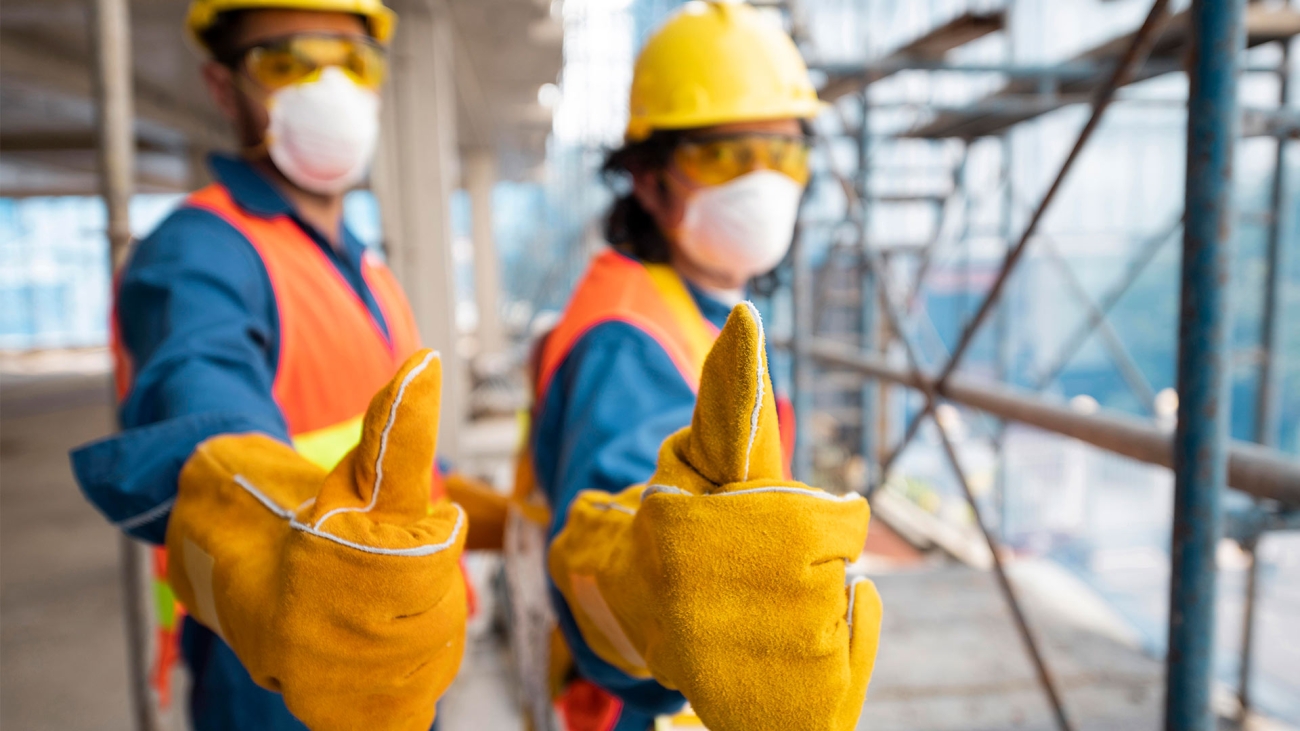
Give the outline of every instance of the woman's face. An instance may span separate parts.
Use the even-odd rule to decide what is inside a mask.
[[[669,244],[671,263],[682,273],[699,285],[722,290],[740,290],[756,272],[748,271],[743,266],[731,267],[723,260],[708,261],[699,252],[699,247],[684,239],[691,235],[684,225],[691,199],[703,190],[714,186],[700,182],[698,171],[684,170],[675,154],[663,169],[641,171],[633,175],[633,192],[641,205],[653,218]],[[796,118],[720,125],[692,130],[684,134],[684,141],[742,137],[747,136],[800,139],[803,135],[802,125]],[[773,160],[755,156],[745,162],[744,173],[773,168]],[[796,180],[801,187],[805,180]]]

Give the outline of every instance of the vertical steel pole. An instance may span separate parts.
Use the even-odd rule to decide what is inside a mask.
[[[1280,305],[1286,269],[1284,239],[1289,221],[1286,203],[1287,141],[1286,137],[1277,137],[1275,172],[1270,193],[1271,218],[1269,224],[1266,261],[1266,278],[1260,348],[1261,352],[1256,408],[1255,441],[1266,446],[1275,446],[1278,437],[1279,419],[1279,373],[1277,352],[1281,337]],[[1283,41],[1281,45],[1282,55],[1278,76],[1280,88],[1279,107],[1284,109],[1289,106],[1290,41]]]
[[[1260,536],[1254,536],[1242,546],[1250,559],[1247,576],[1244,601],[1238,689],[1239,710],[1238,723],[1244,729],[1251,711],[1250,681],[1253,652],[1255,609],[1258,596],[1259,558],[1258,549]]]
[[[865,86],[861,94],[861,127],[859,131],[857,191],[858,200],[861,289],[860,315],[861,321],[861,349],[867,353],[874,353],[879,347],[879,320],[876,309],[877,293],[877,277],[884,274],[876,272],[872,263],[870,233],[870,113],[869,86]],[[867,471],[867,484],[873,484],[879,457],[879,444],[878,423],[880,383],[874,379],[864,379],[861,389],[861,452]]]
[[[99,170],[102,196],[107,210],[107,230],[112,264],[116,267],[124,259],[130,244],[129,202],[133,191],[134,166],[133,97],[128,0],[94,0],[92,4],[94,21],[92,42],[96,52],[95,86],[97,94],[97,115],[99,142]]]
[[[129,207],[133,190],[135,149],[130,16],[128,0],[94,0],[91,4],[92,21],[91,40],[95,53],[94,85],[97,98],[100,189],[105,204],[110,260],[114,271],[126,261],[131,241]],[[155,731],[162,728],[157,707],[150,692],[148,651],[151,634],[151,622],[146,598],[150,590],[144,547],[123,533],[118,544],[124,606],[129,682],[136,728],[142,731]]]
[[[1004,253],[1010,251],[1013,245],[1013,235],[1012,220],[1014,212],[1015,190],[1013,185],[1012,142],[1012,132],[1008,131],[1000,137],[1002,158],[1000,171],[1003,185],[1003,194],[1001,202],[1001,231],[1004,244]],[[1009,528],[1009,513],[1006,447],[1008,423],[1003,419],[998,426],[995,441],[997,456],[997,468],[995,482],[995,494],[997,505],[998,532],[1003,543],[1008,540]],[[1010,319],[1011,301],[1001,301],[995,315],[996,356],[997,380],[1001,382],[1010,382],[1010,338],[1011,324]]]
[[[972,287],[973,283],[973,236],[971,222],[974,210],[974,201],[968,178],[970,171],[967,163],[970,153],[969,149],[973,142],[967,142],[968,148],[963,154],[963,163],[961,167],[960,178],[954,180],[954,185],[964,189],[961,234],[958,243],[961,247],[961,293],[956,305],[957,313],[955,320],[962,328],[966,323],[973,299]]]
[[[1287,138],[1279,136],[1276,141],[1275,172],[1270,193],[1270,213],[1266,260],[1266,275],[1255,419],[1255,441],[1265,446],[1276,446],[1279,427],[1279,373],[1277,347],[1282,338],[1279,314],[1286,267],[1283,239],[1289,223],[1286,204]],[[1244,725],[1251,711],[1250,685],[1252,670],[1255,614],[1258,590],[1258,537],[1243,546],[1251,557],[1244,600],[1238,688],[1240,723]],[[1278,70],[1279,92],[1279,108],[1286,110],[1290,101],[1290,39],[1281,42],[1281,57]]]
[[[503,353],[506,349],[506,339],[499,312],[501,294],[499,254],[496,247],[493,224],[493,194],[497,177],[497,162],[495,154],[491,149],[477,148],[464,154],[462,179],[470,197],[471,213],[471,235],[474,252],[474,285],[478,314],[476,334],[479,356]]]
[[[1003,187],[1001,205],[1000,225],[1005,257],[1013,247],[1013,222],[1016,197],[1013,157],[1014,144],[1013,129],[1009,129],[1000,136],[1001,149],[1000,171]],[[1000,419],[996,434],[997,466],[995,489],[999,538],[1004,544],[1009,540],[1010,504],[1008,500],[1008,467],[1006,443],[1008,436],[1008,422]],[[1010,293],[1006,301],[1000,302],[995,317],[997,381],[1010,384],[1011,377],[1011,308],[1014,295]],[[1016,0],[1006,0],[1004,11],[1005,62],[1013,65],[1017,59],[1017,5]]]
[[[810,348],[814,321],[811,265],[808,259],[807,241],[802,231],[797,229],[792,256],[792,301],[794,326],[792,337],[793,404],[796,415],[796,438],[792,469],[795,479],[807,482],[812,478],[811,418],[814,405],[813,390],[813,361],[810,354]]]
[[[1221,495],[1225,485],[1228,414],[1229,251],[1233,223],[1232,166],[1238,123],[1239,60],[1244,44],[1244,0],[1193,0],[1191,12],[1192,41],[1189,58],[1190,88],[1187,129],[1186,218],[1182,267],[1178,368],[1179,416],[1174,442],[1175,491],[1165,725],[1169,731],[1210,731],[1215,727],[1211,707],[1216,587],[1215,549],[1222,523]]]

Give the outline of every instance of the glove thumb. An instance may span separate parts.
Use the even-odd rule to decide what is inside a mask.
[[[744,302],[734,308],[705,361],[691,427],[669,439],[664,448],[714,486],[703,490],[711,492],[730,484],[764,480],[778,480],[784,477],[780,435],[775,400],[768,368],[765,337],[760,315],[752,303]],[[671,455],[661,454],[661,471],[670,468]],[[665,484],[682,484],[677,480]]]
[[[883,614],[882,602],[876,587],[870,580],[863,576],[851,576],[846,579],[849,600],[847,615],[849,634],[849,683],[842,702],[836,713],[836,720],[832,728],[841,729],[853,729],[857,726],[873,672],[878,650]]]
[[[427,516],[439,420],[441,379],[441,363],[437,351],[425,349],[412,355],[389,383],[373,397],[364,417],[360,443],[332,471],[321,488],[313,514],[312,524],[318,529],[335,515],[350,512],[366,513],[373,522],[403,525],[413,523]]]

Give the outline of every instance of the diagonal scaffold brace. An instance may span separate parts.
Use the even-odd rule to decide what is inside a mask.
[[[1007,576],[998,543],[987,526],[960,459],[942,423],[935,421],[945,455],[956,476],[982,536],[990,552],[997,584],[1008,606],[1018,632],[1061,731],[1073,731],[1061,694],[1036,638],[1030,628],[1017,593]],[[895,305],[888,276],[888,269],[879,252],[863,245],[862,250],[868,269],[874,273],[875,292],[888,325],[904,348],[910,372],[927,401],[927,409],[932,410],[940,397],[935,390],[934,383],[924,372],[918,355],[903,326],[903,320]],[[847,178],[831,163],[831,174],[843,185],[848,185]],[[852,213],[858,216],[862,215],[860,202]]]
[[[1150,11],[1108,81],[1098,91],[1092,104],[1092,113],[1055,178],[1029,220],[1017,243],[1006,255],[997,277],[975,314],[967,324],[951,356],[936,381],[934,390],[941,395],[948,380],[957,369],[983,323],[993,311],[1011,275],[1022,258],[1038,227],[1070,171],[1114,100],[1118,89],[1128,84],[1145,61],[1169,18],[1169,0],[1154,0]],[[916,436],[924,419],[933,415],[934,401],[927,398],[925,407],[910,422],[901,440],[882,463],[878,481],[871,486],[868,495],[885,480],[897,459]]]

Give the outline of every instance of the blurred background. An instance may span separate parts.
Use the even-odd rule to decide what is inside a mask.
[[[772,374],[800,411],[798,471],[807,482],[838,491],[869,491],[883,542],[866,557],[888,607],[880,659],[861,729],[1058,728],[1050,700],[991,570],[995,543],[1061,700],[1078,728],[1155,729],[1162,720],[1174,514],[1168,443],[1177,415],[1176,367],[1187,142],[1188,1],[1174,2],[1135,64],[1124,63],[1151,6],[1149,0],[775,0],[758,3],[797,40],[831,109],[816,121],[815,169],[792,255],[752,290],[779,351]],[[508,489],[527,395],[523,370],[532,341],[552,324],[601,239],[601,218],[614,194],[597,173],[606,151],[621,143],[633,58],[647,35],[681,3],[671,0],[395,0],[400,17],[381,151],[368,187],[348,195],[346,221],[403,279],[423,330],[449,361],[443,452],[460,467]],[[0,727],[19,729],[134,729],[125,598],[146,588],[123,583],[115,532],[81,498],[67,468],[66,450],[114,430],[107,346],[112,271],[102,184],[112,161],[101,153],[105,10],[114,0],[6,0],[0,10]],[[1300,3],[1259,1],[1246,5],[1230,267],[1232,487],[1218,559],[1215,707],[1227,727],[1300,728],[1300,463],[1300,330],[1300,252],[1300,110],[1295,99]],[[198,55],[183,41],[181,0],[128,2],[134,153],[130,232],[140,238],[206,178],[202,156],[231,144],[197,77]],[[444,705],[443,729],[520,729],[518,664],[502,641],[508,613],[487,602],[463,674]],[[931,419],[910,368],[937,377],[956,349],[963,357]],[[1042,203],[1102,97],[1110,103],[1048,206]],[[495,580],[497,559],[476,555],[470,563],[486,588]],[[159,728],[183,728],[176,704],[154,716]],[[1024,242],[1023,257],[1004,270],[1005,255]]]

